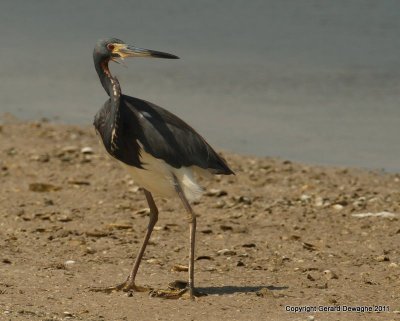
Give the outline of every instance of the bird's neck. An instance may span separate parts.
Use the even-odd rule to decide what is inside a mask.
[[[105,90],[112,100],[117,101],[119,101],[121,94],[121,89],[118,80],[114,77],[112,76],[108,66],[108,62],[109,61],[105,60],[97,64],[96,65],[96,70],[99,76],[102,85]]]

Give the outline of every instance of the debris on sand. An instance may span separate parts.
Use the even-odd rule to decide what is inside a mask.
[[[370,212],[366,213],[350,214],[354,217],[360,218],[371,217],[375,217],[390,218],[394,218],[399,216],[399,214],[383,211],[384,212],[372,213]]]
[[[44,183],[33,183],[29,184],[29,190],[35,192],[48,192],[61,190],[61,187],[53,185],[54,184]]]

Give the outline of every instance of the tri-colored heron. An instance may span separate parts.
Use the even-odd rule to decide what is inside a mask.
[[[104,290],[142,291],[146,289],[135,285],[135,278],[147,244],[158,218],[158,212],[152,194],[167,197],[179,196],[188,214],[190,230],[189,279],[184,289],[153,291],[153,295],[174,298],[189,295],[190,299],[194,297],[194,261],[196,217],[189,202],[200,196],[202,190],[196,181],[195,175],[207,173],[229,175],[233,173],[223,158],[218,155],[202,136],[177,116],[154,104],[138,98],[123,95],[118,81],[110,72],[108,63],[118,58],[137,57],[147,57],[173,59],[178,59],[176,55],[131,46],[118,39],[98,40],[93,53],[94,64],[102,85],[110,98],[105,103],[95,117],[94,125],[107,151],[110,155],[128,166],[135,182],[142,187],[150,209],[150,218],[144,240],[130,273],[125,282]]]

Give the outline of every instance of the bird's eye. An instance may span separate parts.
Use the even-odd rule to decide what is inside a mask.
[[[113,44],[109,44],[108,43],[107,48],[112,51],[113,49],[114,51],[115,46]]]

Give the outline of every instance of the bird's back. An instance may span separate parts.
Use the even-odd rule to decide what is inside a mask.
[[[140,156],[141,149],[146,153],[164,161],[175,168],[196,166],[216,174],[234,174],[223,158],[217,154],[201,135],[181,119],[163,108],[149,102],[133,97],[122,95],[120,99],[118,111],[113,110],[109,100],[96,115],[94,124],[108,152],[114,157],[128,165],[142,168]]]

